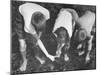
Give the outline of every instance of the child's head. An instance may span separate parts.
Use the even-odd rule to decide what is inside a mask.
[[[67,30],[63,27],[58,28],[55,32],[57,35],[57,41],[60,43],[64,43],[68,41],[69,40],[69,36]]]
[[[38,12],[33,13],[31,19],[31,24],[34,25],[34,26],[37,31],[41,31],[45,29],[46,18],[45,18],[44,14],[41,14],[43,13],[36,11]]]

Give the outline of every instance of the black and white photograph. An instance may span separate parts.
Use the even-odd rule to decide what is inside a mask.
[[[29,1],[25,1],[11,0],[10,2],[11,26],[10,24],[11,30],[11,47],[10,51],[11,53],[10,58],[11,64],[10,62],[11,68],[11,75],[29,74],[42,73],[62,72],[74,71],[89,70],[96,70],[96,6],[94,5],[89,5],[73,4],[61,3],[43,2]]]

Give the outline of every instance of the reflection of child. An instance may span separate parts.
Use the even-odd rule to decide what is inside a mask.
[[[19,6],[19,11],[20,13],[23,17],[25,23],[24,28],[25,32],[26,32],[32,35],[37,41],[37,45],[39,46],[46,56],[52,60],[54,60],[54,57],[48,54],[48,52],[47,52],[45,47],[40,39],[40,38],[42,34],[42,32],[45,28],[46,23],[45,25],[46,21],[47,20],[48,20],[50,16],[49,11],[45,8],[37,4],[31,3],[26,3]],[[20,49],[23,59],[23,63],[20,68],[21,71],[25,71],[26,69],[27,62],[26,55],[26,45],[25,40],[21,39],[20,42],[21,46],[20,44],[21,48],[20,46],[21,49]],[[36,58],[40,61],[41,61],[39,57]],[[43,63],[42,61],[41,63]]]
[[[66,50],[68,49],[66,48],[70,48],[66,46],[70,46],[69,42],[70,44],[70,39],[71,39],[74,27],[74,22],[75,24],[74,19],[77,19],[78,17],[78,15],[74,9],[72,9],[62,8],[60,11],[56,20],[55,23],[53,30],[54,33],[55,31],[56,35],[58,44],[57,51],[56,53],[59,58],[62,53],[62,48],[66,45],[65,51]],[[64,56],[67,57],[67,55]],[[77,15],[74,15],[75,14]]]
[[[58,43],[58,46],[57,46],[57,51],[56,51],[57,56],[56,57],[60,57],[62,53],[62,48],[65,46],[66,46],[66,51],[69,48],[69,36],[67,30],[64,27],[61,27],[59,28],[55,32],[57,34],[57,43]],[[64,55],[64,59],[67,60],[70,58],[67,56],[67,53]],[[67,45],[68,44],[68,45]],[[68,47],[67,47],[68,46]]]
[[[86,56],[86,61],[87,63],[90,59],[90,54],[92,47],[92,42],[93,36],[91,34],[92,29],[95,24],[95,13],[90,11],[86,11],[84,15],[77,19],[77,23],[79,24],[81,28],[86,30],[86,34],[88,38],[89,36],[90,40],[88,42],[88,52]]]

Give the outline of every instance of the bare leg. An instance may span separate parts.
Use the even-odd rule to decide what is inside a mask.
[[[60,57],[61,53],[62,46],[60,45],[62,44],[58,44],[56,53],[56,57]]]
[[[26,53],[26,44],[24,39],[21,39],[19,40],[20,44],[20,51],[22,56],[23,62],[20,68],[21,71],[25,71],[26,69],[27,64]]]
[[[89,41],[88,44],[89,44],[88,48],[88,52],[86,56],[86,63],[89,62],[90,58],[90,53],[92,49],[92,44],[93,36],[91,36]]]
[[[63,47],[65,44],[64,43],[60,44],[58,43],[56,54],[56,56],[54,56],[59,58],[60,57],[62,52],[61,51]]]

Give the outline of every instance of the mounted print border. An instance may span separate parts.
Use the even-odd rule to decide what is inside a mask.
[[[69,4],[51,3],[43,2],[23,1],[11,0],[11,73],[12,75],[21,74],[25,74],[44,73],[57,72],[70,71],[91,70],[96,69],[96,6],[92,5],[85,5]]]

